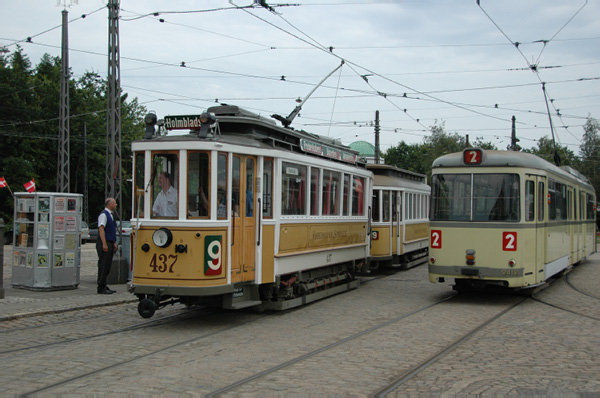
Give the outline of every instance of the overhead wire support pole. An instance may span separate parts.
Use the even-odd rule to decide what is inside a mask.
[[[57,171],[57,177],[56,188],[57,192],[70,192],[70,160],[69,131],[70,127],[69,122],[70,117],[69,112],[69,81],[70,77],[69,72],[68,41],[68,12],[65,8],[62,12],[62,47],[61,58],[61,81],[59,107],[59,129],[58,148]]]
[[[107,127],[105,193],[105,197],[111,197],[115,199],[119,205],[117,212],[119,221],[121,219],[122,199],[121,174],[121,112],[120,61],[119,34],[119,0],[109,0],[108,6],[109,12],[109,33],[107,95]]]

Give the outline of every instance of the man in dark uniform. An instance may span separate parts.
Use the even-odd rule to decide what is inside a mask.
[[[107,277],[110,271],[114,252],[117,250],[116,237],[116,224],[114,220],[113,214],[117,207],[116,199],[112,198],[107,198],[105,202],[105,208],[100,214],[98,218],[98,234],[99,238],[96,244],[96,248],[98,255],[98,267],[97,294],[111,294],[117,292],[107,287]]]

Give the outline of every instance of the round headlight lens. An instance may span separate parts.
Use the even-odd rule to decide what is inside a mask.
[[[154,244],[159,247],[168,247],[172,242],[172,238],[173,240],[172,234],[170,230],[166,228],[160,228],[153,233],[152,238]]]

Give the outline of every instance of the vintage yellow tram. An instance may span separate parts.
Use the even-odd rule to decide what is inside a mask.
[[[434,283],[449,278],[455,278],[455,289],[483,287],[495,285],[511,288],[530,288],[541,284],[554,275],[583,260],[596,250],[594,221],[596,194],[586,178],[570,167],[558,167],[532,154],[509,151],[493,151],[471,148],[462,152],[439,157],[433,164],[430,228],[429,280]]]
[[[367,168],[374,173],[372,212],[370,263],[370,271],[382,267],[396,267],[404,269],[427,262],[429,239],[429,232],[428,213],[431,188],[427,184],[427,179],[425,175],[397,168],[393,166],[380,164],[368,164]]]
[[[138,310],[143,317],[151,317],[156,309],[169,303],[179,302],[187,305],[206,304],[232,309],[256,306],[265,309],[285,309],[357,287],[356,272],[366,265],[369,253],[369,212],[372,175],[359,160],[356,152],[332,139],[278,126],[272,120],[230,105],[211,107],[201,116],[172,116],[158,122],[159,130],[156,134],[156,115],[147,115],[147,133],[144,139],[133,143],[134,163],[134,188],[132,251],[133,275],[129,290],[140,299]],[[167,131],[179,129],[189,130],[188,134],[163,134]]]

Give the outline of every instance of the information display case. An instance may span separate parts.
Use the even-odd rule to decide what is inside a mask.
[[[23,192],[14,194],[14,229],[12,269],[12,287],[36,290],[49,290],[74,289],[78,287],[80,280],[80,269],[81,247],[80,230],[83,198],[83,194],[77,194],[46,192],[36,192],[32,193]]]

